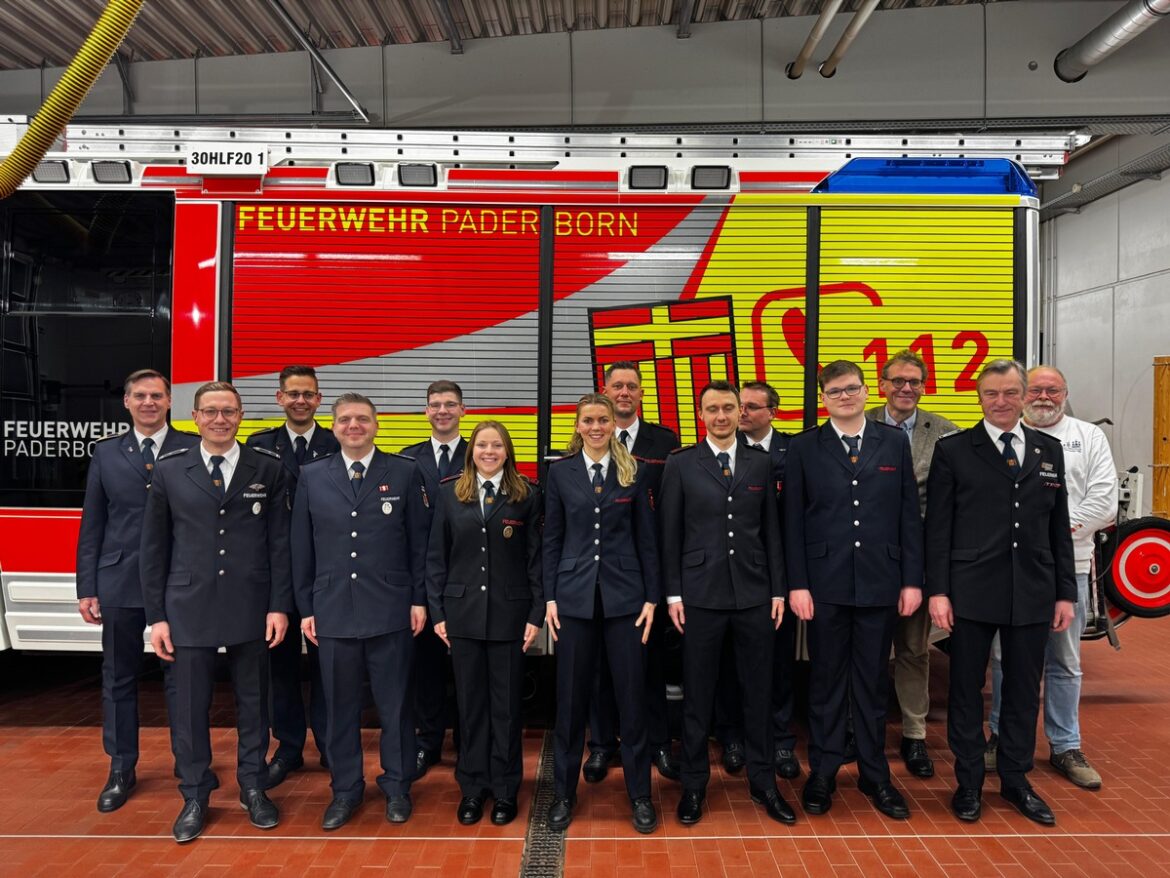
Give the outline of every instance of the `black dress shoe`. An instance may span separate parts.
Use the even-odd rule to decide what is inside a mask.
[[[774,788],[763,790],[751,788],[750,793],[753,802],[764,805],[767,814],[774,820],[787,825],[793,825],[796,821],[796,815],[780,794],[778,790]]]
[[[901,757],[910,773],[919,778],[931,778],[934,774],[933,762],[928,754],[924,740],[914,739],[903,737],[901,741],[900,750]]]
[[[248,812],[251,824],[260,829],[271,829],[277,826],[279,818],[279,813],[277,807],[267,796],[264,790],[242,790],[240,796],[240,804]]]
[[[428,751],[424,748],[418,748],[416,755],[416,770],[415,779],[422,778],[427,772],[430,766],[437,764],[440,760],[440,753]]]
[[[1037,823],[1047,826],[1053,826],[1056,822],[1054,815],[1043,799],[1036,794],[1030,786],[1025,785],[1018,787],[1006,787],[1001,790],[1001,796],[1007,801],[1016,807],[1024,816]]]
[[[180,844],[189,842],[199,837],[203,829],[207,810],[207,802],[194,799],[187,799],[172,829],[174,839]]]
[[[684,790],[677,809],[677,815],[680,822],[685,825],[694,825],[702,819],[702,806],[705,796],[704,791]]]
[[[134,770],[125,771],[111,770],[106,783],[99,795],[97,806],[99,812],[108,813],[116,810],[124,805],[136,783],[136,776]]]
[[[288,774],[303,767],[304,763],[303,758],[289,759],[282,757],[275,757],[268,765],[265,789],[271,789],[283,783]]]
[[[953,796],[951,803],[952,811],[958,819],[967,822],[977,822],[981,816],[981,792],[974,788],[959,786]]]
[[[484,800],[480,797],[476,796],[464,796],[460,801],[457,811],[458,822],[463,825],[472,825],[480,821],[483,815]]]
[[[650,798],[646,797],[641,797],[632,801],[632,820],[634,828],[640,833],[645,834],[653,833],[659,824],[656,812]]]
[[[858,779],[858,789],[864,794],[870,797],[877,810],[884,815],[893,819],[907,819],[911,814],[903,795],[889,782],[878,784],[863,778]]]
[[[824,815],[830,810],[832,803],[832,794],[836,788],[835,780],[819,774],[811,774],[802,791],[802,805],[805,811],[814,815]]]
[[[609,765],[613,757],[610,753],[600,750],[591,752],[583,767],[583,778],[590,783],[597,783],[604,779],[608,772]]]
[[[357,808],[358,803],[348,799],[334,797],[324,813],[322,821],[322,829],[326,831],[332,831],[340,828],[347,823]]]
[[[791,780],[800,776],[801,772],[801,768],[800,763],[793,750],[782,748],[776,748],[774,755],[774,765],[776,773],[781,777]]]
[[[848,764],[856,762],[857,758],[856,735],[850,730],[847,735],[842,757],[842,764]]]
[[[394,823],[404,823],[408,821],[412,813],[412,803],[409,794],[401,794],[388,797],[385,813],[387,821]]]
[[[518,812],[517,801],[513,798],[497,798],[494,803],[491,815],[491,822],[495,825],[500,826],[510,824],[516,817]]]
[[[730,742],[724,748],[722,756],[722,763],[726,771],[733,774],[736,773],[744,767],[745,763],[745,757],[743,745],[735,742]]]
[[[572,811],[573,801],[568,798],[556,798],[550,808],[547,817],[547,826],[552,831],[558,832],[566,830],[572,821]]]
[[[653,761],[660,776],[670,780],[679,780],[680,776],[680,772],[678,763],[675,759],[669,747],[659,747],[654,749],[653,756]]]

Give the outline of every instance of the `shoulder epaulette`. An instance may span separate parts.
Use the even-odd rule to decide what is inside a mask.
[[[964,428],[960,427],[948,432],[939,437],[939,440],[947,438],[961,434],[966,432],[971,428]]]
[[[326,452],[318,454],[315,458],[306,460],[301,466],[302,468],[331,459],[337,452]],[[266,449],[256,449],[263,451]]]
[[[417,462],[416,458],[399,452],[387,451],[383,453],[391,457],[397,458],[405,460],[412,462]]]
[[[565,454],[559,457],[547,461],[548,464],[554,464],[573,459],[579,456],[579,452],[572,454]]]
[[[640,463],[657,464],[664,464],[666,460],[645,457],[636,455],[632,455],[636,461]]]
[[[132,429],[130,430],[116,433],[105,436],[95,441],[95,443],[107,442],[113,440],[119,440],[124,438],[128,435],[132,435]]]
[[[814,424],[814,425],[803,429],[794,435],[800,435],[818,430],[821,425],[819,424]]]
[[[280,454],[270,449],[260,446],[254,446],[252,450],[275,459],[280,460],[281,458]]]
[[[441,485],[449,483],[457,480],[461,477],[462,473],[450,475],[440,480],[439,484]]]
[[[696,447],[698,443],[687,445],[683,445],[670,451],[670,455],[674,455],[684,451],[692,449]]]
[[[878,421],[870,421],[870,423],[890,430],[902,430],[901,426],[896,426],[888,424],[883,421]]]
[[[281,429],[284,425],[268,427],[256,430],[250,435],[260,435],[272,433],[277,431]]]
[[[165,460],[185,454],[191,449],[189,448],[180,448],[171,450],[159,455],[155,460],[159,461]],[[192,448],[196,446],[191,446]]]

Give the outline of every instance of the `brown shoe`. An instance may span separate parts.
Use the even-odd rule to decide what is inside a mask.
[[[1050,757],[1050,764],[1074,784],[1085,789],[1096,790],[1102,786],[1102,780],[1099,774],[1090,764],[1081,749],[1071,749],[1058,754],[1052,753]]]

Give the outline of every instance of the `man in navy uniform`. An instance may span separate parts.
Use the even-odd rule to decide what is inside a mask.
[[[606,367],[604,393],[614,402],[616,435],[647,472],[649,489],[655,501],[659,493],[663,464],[668,454],[681,445],[678,436],[669,428],[641,419],[639,415],[644,394],[638,364],[631,361],[617,361]],[[674,780],[679,776],[678,764],[671,750],[667,710],[663,636],[668,626],[660,624],[652,627],[646,650],[646,689],[645,714],[648,748],[653,762],[661,776]],[[599,667],[590,708],[590,754],[583,767],[583,777],[588,782],[598,782],[606,776],[610,764],[618,758],[618,712],[612,677],[605,651],[599,652]]]
[[[828,421],[791,439],[785,475],[785,536],[791,611],[808,623],[810,664],[809,753],[810,776],[802,792],[802,805],[810,814],[824,814],[830,809],[838,770],[844,759],[847,711],[852,707],[860,778],[857,786],[886,817],[906,819],[910,811],[901,793],[893,786],[884,749],[889,654],[896,618],[912,614],[922,601],[922,527],[910,444],[904,432],[865,419],[867,389],[859,366],[840,359],[823,367],[818,378]]]
[[[445,710],[448,680],[451,676],[448,650],[429,625],[416,639],[413,678],[413,703],[416,728],[416,778],[422,777],[430,766],[439,763],[446,725]],[[463,472],[467,443],[460,433],[460,423],[465,411],[462,390],[458,384],[449,380],[436,380],[429,385],[426,392],[426,416],[432,430],[431,436],[423,442],[403,448],[401,453],[416,460],[428,497],[437,499],[440,481]]]
[[[777,774],[786,779],[793,779],[799,776],[801,768],[795,753],[796,738],[794,728],[795,687],[794,682],[796,667],[795,643],[798,618],[792,613],[786,613],[777,632],[773,660],[772,718],[774,737],[774,766]],[[788,446],[791,436],[777,431],[773,428],[779,405],[779,394],[770,384],[761,381],[745,382],[740,389],[741,406],[739,425],[739,443],[768,452],[772,466],[772,479],[782,528],[783,524],[783,489]],[[720,690],[732,696],[728,701],[740,711],[735,714],[737,727],[741,724],[742,709],[737,696],[738,688],[732,685]]]
[[[151,625],[151,644],[159,658],[173,662],[177,696],[171,726],[184,806],[172,830],[177,842],[193,841],[202,831],[215,778],[211,771],[210,716],[217,649],[225,646],[233,684],[238,727],[237,770],[241,802],[254,826],[268,830],[278,825],[278,810],[264,792],[268,743],[268,650],[284,639],[292,597],[289,582],[289,511],[284,468],[275,453],[243,446],[235,441],[243,413],[239,394],[229,382],[210,382],[196,390],[192,415],[201,437],[200,446],[159,456],[143,522],[140,568],[147,622]]]
[[[285,424],[259,431],[248,437],[247,446],[255,448],[265,448],[279,455],[285,467],[290,500],[294,499],[300,467],[305,463],[337,451],[338,443],[332,433],[318,425],[314,417],[322,399],[315,370],[311,366],[289,365],[280,371],[276,401],[285,413]],[[300,634],[300,616],[294,612],[290,614],[288,635],[270,654],[270,676],[272,711],[272,732],[277,741],[277,749],[267,767],[267,788],[271,789],[283,782],[288,773],[302,767],[307,728],[302,685],[302,638]],[[310,674],[309,721],[319,753],[324,754],[325,728],[325,709],[317,647],[310,643],[307,649]]]
[[[386,817],[390,822],[403,823],[411,816],[410,786],[415,773],[415,732],[409,698],[414,639],[426,625],[425,560],[430,511],[418,466],[412,459],[375,449],[378,421],[374,402],[358,393],[344,393],[333,403],[334,433],[342,447],[340,453],[302,468],[293,515],[293,581],[304,634],[318,644],[327,710],[327,755],[332,776],[332,799],[323,816],[322,828],[331,831],[345,825],[365,795],[360,721],[366,674],[380,721],[381,790],[387,796]]]
[[[103,746],[111,762],[107,781],[98,798],[98,811],[109,812],[122,807],[136,783],[135,769],[139,754],[138,680],[143,662],[143,634],[146,624],[138,562],[143,517],[156,459],[160,454],[197,445],[199,437],[170,428],[166,419],[172,401],[169,380],[156,370],[142,368],[125,380],[123,402],[132,419],[132,430],[96,443],[88,473],[77,551],[77,591],[80,613],[85,622],[102,626],[102,672]],[[164,687],[169,712],[173,711],[174,679],[164,664]]]
[[[730,630],[742,697],[747,770],[751,796],[773,819],[791,825],[796,816],[777,790],[772,760],[773,740],[771,724],[772,658],[776,631],[782,622],[785,598],[784,563],[771,462],[767,453],[737,443],[741,399],[734,385],[726,381],[711,381],[699,393],[699,411],[708,435],[703,441],[670,454],[665,467],[660,508],[664,578],[671,621],[683,636],[684,686],[685,690],[682,773],[683,793],[677,811],[680,822],[690,825],[699,822],[710,772],[707,741],[723,641]]]
[[[1022,366],[1013,360],[994,360],[985,366],[976,383],[984,418],[973,427],[938,441],[928,481],[926,558],[930,616],[934,624],[951,633],[948,741],[955,756],[956,789],[951,808],[960,821],[978,821],[984,775],[983,689],[993,637],[999,632],[1003,675],[997,764],[1002,796],[1029,819],[1047,826],[1056,823],[1051,810],[1026,781],[1033,762],[1041,677],[1050,632],[1064,632],[1072,622],[1078,592],[1061,440],[1021,423],[1028,380]]]

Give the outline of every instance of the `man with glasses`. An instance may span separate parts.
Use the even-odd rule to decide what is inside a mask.
[[[448,683],[453,677],[447,648],[434,632],[428,624],[416,639],[413,678],[413,701],[416,730],[415,776],[421,778],[431,766],[439,762],[446,728],[445,706]],[[465,411],[461,387],[452,380],[436,380],[427,387],[425,413],[432,430],[431,436],[425,441],[403,448],[400,453],[417,461],[427,497],[437,499],[441,480],[463,473],[467,442],[460,434],[460,424]],[[455,742],[458,747],[458,729],[455,729]]]
[[[935,444],[939,438],[958,429],[952,422],[919,406],[929,375],[925,362],[911,350],[903,350],[894,354],[883,366],[879,385],[886,404],[870,408],[866,414],[870,420],[902,429],[909,437],[922,517],[926,509],[926,484]],[[927,716],[930,704],[929,685],[929,645],[930,619],[925,601],[911,616],[898,618],[893,640],[893,678],[898,701],[902,714],[902,734],[900,753],[910,774],[922,778],[931,778],[935,768],[925,746]]]
[[[922,599],[922,526],[909,440],[904,432],[865,418],[867,391],[860,367],[842,359],[824,366],[819,375],[820,394],[830,417],[821,427],[796,435],[790,444],[786,469],[785,533],[790,609],[808,623],[810,666],[810,775],[801,795],[804,807],[811,814],[825,814],[830,809],[838,770],[844,760],[847,710],[851,708],[855,729],[860,791],[870,797],[878,812],[897,820],[910,816],[905,799],[892,783],[884,748],[888,677],[887,666],[896,619],[913,615]]]
[[[1093,790],[1101,788],[1101,778],[1082,752],[1079,719],[1079,704],[1081,689],[1080,640],[1086,624],[1089,599],[1089,582],[1096,532],[1115,522],[1117,506],[1117,479],[1112,454],[1105,434],[1098,426],[1067,415],[1068,387],[1063,374],[1054,367],[1042,365],[1029,370],[1023,420],[1029,426],[1057,438],[1063,446],[1078,594],[1073,624],[1063,631],[1049,633],[1044,662],[1044,727],[1050,746],[1050,764],[1077,786]],[[992,650],[992,702],[988,751],[993,758],[998,741],[1002,681],[1001,652],[997,643]]]
[[[774,736],[774,766],[777,774],[787,780],[800,776],[801,766],[795,754],[796,737],[793,725],[795,692],[795,642],[798,619],[794,613],[788,613],[784,617],[775,639],[773,659],[772,717]],[[791,435],[776,431],[773,426],[779,404],[779,395],[771,385],[761,381],[743,383],[740,389],[741,404],[738,433],[740,444],[768,452],[772,465],[772,477],[781,524],[783,520],[783,490],[787,452]],[[736,710],[737,726],[742,726],[742,709],[738,702],[736,686],[720,686],[720,696],[728,695],[728,710]]]
[[[157,456],[198,444],[198,437],[169,427],[166,416],[172,404],[169,380],[156,370],[144,369],[132,373],[124,382],[123,404],[132,418],[130,431],[96,442],[89,468],[77,548],[77,592],[81,617],[88,623],[102,626],[102,674],[103,746],[111,761],[107,781],[98,798],[98,811],[109,812],[122,807],[136,783],[135,770],[139,754],[138,683],[143,663],[143,633],[146,623],[139,569],[142,522]],[[174,677],[164,663],[164,687],[169,715],[174,711]]]
[[[314,420],[321,401],[317,377],[313,367],[289,364],[280,371],[276,401],[285,413],[285,424],[253,433],[247,440],[248,447],[266,449],[280,456],[286,471],[290,500],[294,499],[300,468],[303,464],[339,450],[336,438]],[[281,784],[289,773],[304,766],[303,751],[307,734],[305,708],[302,687],[302,638],[300,634],[300,617],[294,612],[290,614],[289,634],[270,654],[272,731],[279,744],[267,768],[267,789]],[[325,765],[326,718],[317,646],[309,642],[307,650],[310,671],[309,722],[317,748]]]
[[[1003,797],[1029,819],[1047,826],[1056,823],[1051,810],[1026,781],[1033,762],[1040,684],[1049,632],[1063,633],[1073,621],[1077,587],[1063,452],[1058,439],[1025,426],[1021,421],[1027,380],[1023,367],[1013,360],[994,360],[986,365],[976,381],[984,419],[971,428],[938,441],[929,475],[926,523],[926,585],[932,622],[951,634],[948,739],[954,757],[958,787],[952,798],[952,810],[961,821],[979,821],[984,775],[983,689],[993,637],[998,633],[1002,647],[1003,689],[997,768]]]
[[[170,722],[184,806],[173,827],[173,837],[182,844],[201,835],[215,778],[211,770],[210,715],[218,648],[225,647],[232,680],[238,728],[237,769],[241,803],[256,828],[270,829],[278,825],[278,810],[266,794],[268,734],[268,650],[283,641],[291,608],[289,510],[284,466],[273,452],[241,446],[236,439],[243,413],[239,394],[229,382],[211,382],[195,390],[193,418],[201,436],[199,447],[162,454],[157,460],[143,522],[140,573],[153,650],[163,661],[174,662],[176,706]]]
[[[647,471],[649,489],[653,499],[658,497],[664,459],[681,444],[676,433],[668,428],[642,419],[639,415],[644,394],[640,370],[636,362],[618,361],[609,365],[605,371],[604,394],[613,401],[615,410],[615,432],[619,439]],[[675,781],[679,776],[678,763],[672,752],[668,722],[664,660],[666,625],[659,624],[652,627],[646,651],[646,676],[645,699],[647,742],[652,761],[661,776]],[[606,776],[610,763],[618,759],[618,708],[612,677],[605,651],[600,649],[590,711],[589,755],[581,772],[586,782],[597,783]]]

